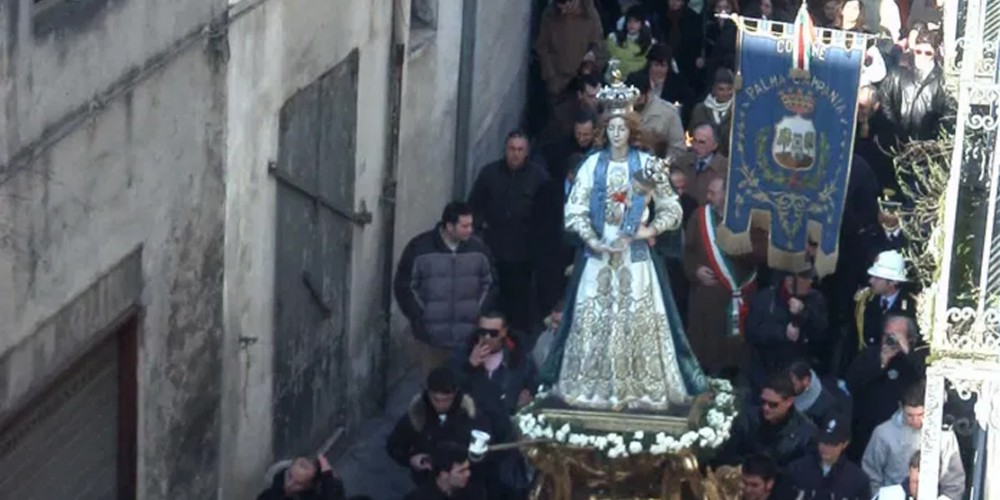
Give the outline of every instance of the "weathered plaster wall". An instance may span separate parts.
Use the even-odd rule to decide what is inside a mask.
[[[471,188],[480,167],[489,162],[499,159],[503,153],[503,144],[507,134],[521,125],[525,105],[529,63],[531,16],[532,6],[530,1],[504,2],[480,0],[477,7],[477,22],[475,62],[470,134],[470,162],[465,181],[467,190]]]
[[[72,110],[91,101],[99,91],[105,89],[128,71],[135,71],[148,64],[154,55],[167,51],[184,35],[198,30],[225,7],[225,0],[184,0],[167,2],[147,0],[81,0],[37,14],[33,12],[34,0],[1,0],[6,18],[3,26],[8,27],[7,42],[11,57],[9,71],[11,91],[5,99],[7,116],[17,116],[17,126],[7,127],[5,141],[0,141],[1,160],[38,137],[41,131]]]
[[[380,311],[381,270],[379,239],[386,212],[379,200],[386,152],[388,75],[392,11],[390,2],[357,2],[353,0],[286,0],[274,2],[235,21],[229,32],[227,187],[226,194],[225,373],[225,421],[231,425],[225,431],[223,455],[233,457],[223,465],[223,498],[249,498],[259,489],[262,471],[277,457],[272,456],[273,306],[276,184],[267,174],[267,164],[278,156],[279,111],[286,100],[346,57],[356,47],[360,51],[355,207],[364,202],[375,218],[373,223],[354,231],[349,329],[347,345],[348,380],[302,381],[343,386],[350,427],[376,411],[382,387],[382,338],[385,320]],[[251,339],[252,345],[241,346],[240,338]]]
[[[206,49],[204,39],[119,96],[96,105],[96,113],[0,185],[0,321],[0,414],[20,403],[82,350],[99,330],[75,332],[79,337],[50,338],[47,320],[140,248],[142,318],[139,360],[139,498],[213,498],[217,489],[222,324],[224,115],[225,66]],[[49,25],[46,36],[36,36],[28,0],[5,0],[0,25],[10,27],[3,47],[7,64],[2,98],[5,112],[0,180],[10,174],[8,162],[65,115],[128,74],[134,74],[161,50],[223,10],[224,0],[165,1],[107,0],[95,14]],[[119,297],[110,281],[108,291],[93,297]],[[65,319],[69,324],[90,329],[88,322]],[[88,313],[109,305],[99,300]],[[80,320],[96,316],[81,311]]]

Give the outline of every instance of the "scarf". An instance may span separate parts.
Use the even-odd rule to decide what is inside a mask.
[[[711,110],[716,125],[720,125],[728,116],[733,100],[733,98],[724,103],[718,103],[713,95],[709,94],[703,102],[706,107]]]
[[[800,395],[795,397],[794,402],[795,408],[801,413],[805,413],[814,405],[821,395],[823,388],[822,384],[814,371],[810,371],[811,380],[810,385]]]

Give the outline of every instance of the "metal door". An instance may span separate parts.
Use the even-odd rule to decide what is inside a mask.
[[[291,97],[281,110],[279,156],[269,169],[277,184],[274,352],[274,453],[279,456],[289,456],[310,451],[344,421],[347,380],[343,378],[348,309],[352,235],[356,225],[362,226],[370,221],[369,213],[353,211],[356,138],[358,54],[356,49],[333,69]]]
[[[117,337],[111,336],[60,377],[48,390],[9,424],[0,429],[0,497],[24,500],[41,500],[64,498],[104,500],[122,497],[119,493],[119,357]]]

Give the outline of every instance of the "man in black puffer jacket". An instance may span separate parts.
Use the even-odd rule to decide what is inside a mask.
[[[435,368],[446,364],[456,351],[464,348],[469,338],[476,329],[480,311],[491,308],[496,292],[496,283],[490,250],[484,243],[473,235],[473,212],[469,205],[461,202],[452,202],[445,207],[440,223],[433,229],[417,236],[408,243],[400,259],[394,281],[395,297],[403,313],[410,322],[412,333],[422,345],[421,364],[425,375]]]
[[[448,442],[467,448],[471,442],[471,430],[479,430],[491,435],[492,431],[487,418],[479,413],[473,398],[461,392],[457,376],[449,367],[440,367],[431,372],[427,379],[426,389],[413,398],[406,414],[400,418],[387,440],[386,449],[389,456],[400,465],[410,469],[412,480],[418,485],[433,479],[431,453],[438,444]]]

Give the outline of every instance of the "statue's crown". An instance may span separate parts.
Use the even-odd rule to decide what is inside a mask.
[[[812,113],[815,108],[815,98],[810,94],[800,89],[796,89],[792,91],[781,91],[779,94],[782,104],[790,111],[799,115],[804,115]]]
[[[611,83],[603,87],[597,94],[597,98],[605,111],[611,114],[623,114],[632,111],[635,102],[641,93],[634,86],[624,85],[618,60],[612,59],[608,65],[608,79]]]

